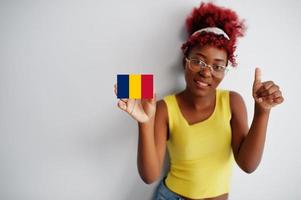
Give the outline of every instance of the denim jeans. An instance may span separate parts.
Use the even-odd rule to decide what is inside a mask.
[[[183,198],[169,189],[167,187],[164,182],[165,178],[165,176],[159,183],[155,191],[153,200],[184,200]]]

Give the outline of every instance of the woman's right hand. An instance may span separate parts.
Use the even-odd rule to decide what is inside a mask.
[[[120,109],[126,112],[133,118],[139,122],[144,123],[144,122],[148,122],[154,115],[156,111],[156,94],[153,95],[155,96],[151,99],[119,99],[118,103],[117,104]],[[114,91],[116,96],[117,96],[117,87],[115,83],[114,87]]]

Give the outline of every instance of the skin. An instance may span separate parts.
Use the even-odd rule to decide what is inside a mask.
[[[252,123],[249,129],[246,108],[243,98],[236,92],[230,90],[230,103],[232,116],[231,121],[232,139],[231,144],[235,160],[239,167],[247,173],[252,173],[258,166],[262,157],[265,142],[267,126],[271,108],[284,102],[279,86],[272,81],[262,82],[260,69],[256,67],[252,95],[254,99],[254,114]],[[160,176],[166,151],[166,142],[169,136],[167,107],[163,99],[157,102],[155,96],[153,99],[147,100],[119,99],[118,103],[118,107],[127,113],[138,122],[138,128],[139,132],[137,158],[137,165],[140,176],[145,183],[150,184],[157,180]],[[215,90],[225,76],[217,77],[212,76],[209,68],[204,69],[199,72],[193,72],[188,67],[188,63],[184,65],[186,89],[176,94],[176,98],[182,113],[189,124],[197,123],[206,119],[213,113],[215,106]],[[210,65],[215,64],[227,65],[227,54],[225,50],[210,46],[204,46],[202,47],[196,47],[191,50],[188,57],[201,59]],[[201,89],[196,86],[195,80],[200,80],[209,84],[209,86]],[[206,200],[224,200],[228,198],[228,194],[224,194],[213,198],[206,198]],[[115,94],[117,89],[115,84]]]

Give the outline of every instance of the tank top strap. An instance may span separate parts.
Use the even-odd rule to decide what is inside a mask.
[[[210,120],[206,119],[208,120],[206,121],[215,120],[215,117],[222,117],[225,119],[230,120],[231,118],[230,97],[229,91],[227,90],[221,89],[217,89],[216,92],[216,102],[215,109],[211,117],[210,115]],[[185,123],[185,119],[181,118],[182,114],[178,106],[175,94],[169,94],[171,95],[164,96],[164,98],[163,99],[167,106],[168,116],[169,126],[169,130],[173,130],[175,124],[178,124]]]
[[[167,108],[168,115],[169,129],[171,131],[173,131],[174,127],[174,124],[182,123],[179,121],[181,120],[180,116],[181,116],[179,112],[178,107],[175,96],[175,94],[171,94],[166,96],[163,99],[166,104]]]
[[[231,114],[230,97],[230,91],[222,89],[218,89],[219,97],[217,108],[220,116],[221,114],[223,118],[229,120],[231,119]]]

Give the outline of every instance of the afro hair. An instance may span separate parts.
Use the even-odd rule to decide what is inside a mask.
[[[193,47],[198,46],[211,45],[221,49],[225,49],[228,55],[228,59],[233,66],[237,65],[234,54],[236,47],[237,38],[244,36],[245,31],[246,27],[243,20],[239,19],[238,15],[233,10],[226,8],[218,6],[212,3],[201,3],[199,7],[192,10],[191,14],[187,17],[186,21],[186,25],[187,31],[189,36],[186,42],[182,45],[181,49],[183,50],[184,56],[187,56],[189,52]],[[217,35],[213,33],[208,32],[204,32],[193,34],[197,31],[203,28],[207,28],[208,27],[217,27],[221,29],[229,36],[230,40],[228,40],[221,35]],[[184,59],[182,63],[185,63]]]

